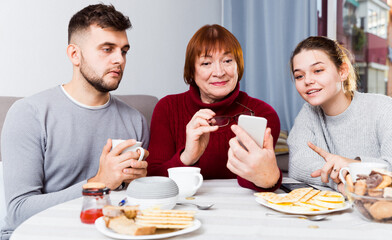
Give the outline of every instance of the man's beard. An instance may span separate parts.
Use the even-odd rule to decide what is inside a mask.
[[[97,91],[104,93],[106,93],[117,89],[121,81],[122,76],[120,76],[120,78],[118,82],[115,86],[110,86],[105,83],[103,79],[104,76],[107,72],[104,73],[102,77],[99,77],[84,60],[82,55],[82,60],[80,68],[80,72],[82,75],[90,85],[94,87]]]

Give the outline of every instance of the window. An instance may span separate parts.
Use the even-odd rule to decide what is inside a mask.
[[[392,95],[392,64],[388,59],[388,47],[392,47],[392,39],[388,39],[388,28],[392,29],[392,25],[389,26],[390,11],[390,6],[387,4],[387,0],[324,0],[318,0],[319,34],[327,37],[327,24],[336,24],[336,39],[341,44],[351,52],[354,56],[354,66],[358,74],[359,82],[359,91],[364,92],[371,92]],[[336,19],[328,19],[328,16],[335,16],[326,12],[326,8],[331,12],[331,8],[336,11]],[[391,5],[392,0],[388,0]],[[336,10],[335,8],[330,6],[336,6]],[[334,38],[335,36],[328,36]]]

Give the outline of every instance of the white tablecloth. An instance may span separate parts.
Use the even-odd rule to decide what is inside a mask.
[[[202,223],[201,228],[191,233],[171,238],[172,239],[201,239],[205,240],[232,239],[313,239],[321,240],[326,239],[367,239],[392,239],[392,224],[373,223],[363,220],[350,209],[339,213],[331,214],[327,220],[315,222],[303,219],[278,218],[265,216],[266,212],[276,212],[257,203],[252,190],[241,188],[234,179],[232,180],[206,180],[197,193],[194,200],[183,200],[201,203],[216,203],[211,210],[198,210],[196,216]],[[96,230],[94,225],[82,224],[79,217],[82,204],[82,197],[74,200],[52,207],[34,216],[26,221],[16,229],[11,238],[13,240],[37,239],[41,240],[80,239],[110,239]],[[116,203],[125,197],[125,191],[111,193],[112,203]],[[177,206],[176,209],[195,209],[191,207]]]

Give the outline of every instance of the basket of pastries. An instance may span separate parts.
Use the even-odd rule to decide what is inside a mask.
[[[345,188],[349,201],[351,201],[357,213],[367,220],[377,222],[392,223],[392,172],[381,169],[373,169],[369,175],[358,175],[356,179],[352,179],[351,175],[347,174],[345,178],[346,182]]]

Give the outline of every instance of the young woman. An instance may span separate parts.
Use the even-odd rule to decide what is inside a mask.
[[[187,45],[184,73],[185,82],[190,85],[189,91],[179,94],[166,96],[158,102],[152,117],[148,164],[148,175],[160,175],[167,176],[167,169],[172,167],[187,166],[196,166],[201,168],[201,173],[205,179],[216,179],[237,178],[239,185],[259,191],[273,191],[279,187],[282,177],[275,158],[274,149],[280,130],[280,122],[275,110],[265,102],[251,97],[239,90],[239,82],[243,74],[244,64],[242,50],[238,40],[226,29],[218,25],[206,25],[197,31]],[[268,120],[268,128],[265,135],[263,147],[259,147],[241,128],[236,125],[236,121],[241,114],[261,116]],[[246,149],[241,146],[236,137],[241,140]]]
[[[348,52],[336,42],[324,37],[309,37],[297,45],[290,60],[291,68],[297,91],[306,102],[297,117],[288,139],[288,143],[290,151],[289,176],[300,181],[321,185],[329,186],[342,192],[344,188],[338,177],[340,169],[352,162],[378,162],[387,163],[391,168],[392,160],[392,98],[382,95],[356,92],[356,75],[348,56]]]

